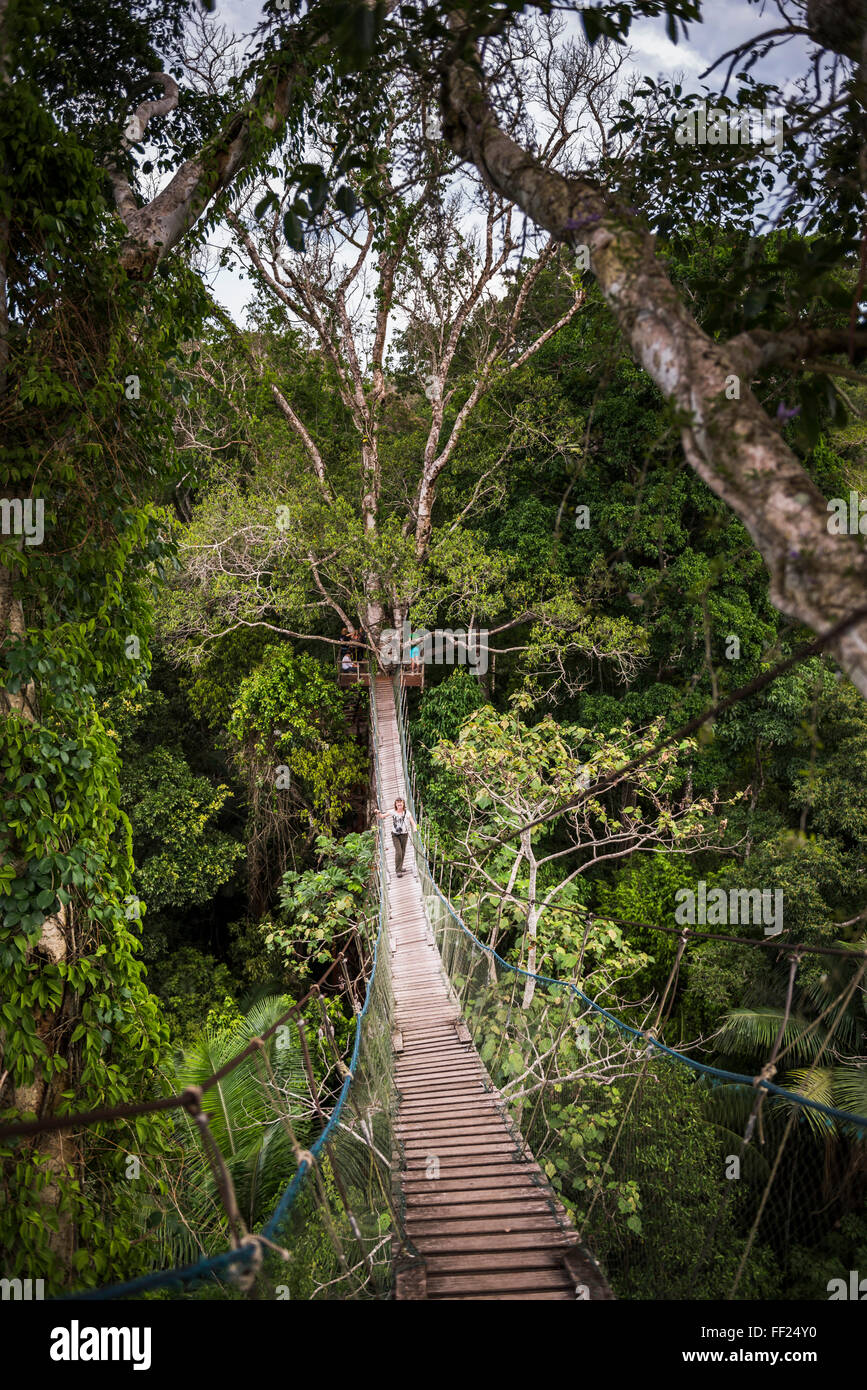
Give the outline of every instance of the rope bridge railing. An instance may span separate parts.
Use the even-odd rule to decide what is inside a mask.
[[[391,1286],[391,1242],[396,1223],[392,1195],[392,1112],[391,993],[384,841],[381,831],[370,893],[378,904],[378,929],[368,936],[363,918],[354,934],[356,955],[370,969],[363,1000],[347,966],[349,947],[340,952],[314,987],[202,1082],[172,1095],[106,1109],[2,1126],[0,1140],[25,1139],[42,1131],[100,1126],[159,1111],[178,1110],[185,1114],[201,1145],[203,1178],[211,1181],[214,1199],[222,1208],[231,1249],[202,1253],[199,1259],[108,1286],[59,1296],[63,1299],[102,1300],[169,1292],[176,1297],[198,1297],[210,1289],[222,1297],[244,1297],[255,1285],[258,1295],[295,1299],[366,1299],[387,1297]],[[220,1086],[227,1082],[257,1081],[247,1128],[260,1130],[253,1185],[276,1181],[273,1212],[259,1231],[247,1231],[236,1190],[242,1166],[225,1156],[220,1142]],[[341,1054],[321,990],[331,977],[342,981],[354,1009],[351,1052]],[[290,1183],[270,1173],[266,1149],[279,1126],[296,1166]],[[319,1006],[320,1026],[310,1035],[318,1014],[304,1017],[307,1005]],[[306,1088],[307,1105],[297,1105],[298,1077]],[[216,1093],[210,1115],[205,1108],[210,1092]],[[315,1074],[330,1080],[327,1094]],[[141,1162],[148,1172],[159,1165]],[[193,1225],[187,1212],[183,1225]]]
[[[845,1278],[867,1236],[867,1143],[867,1118],[822,1100],[817,1068],[835,1065],[830,1027],[795,1094],[773,1080],[794,1047],[787,1030],[799,953],[792,948],[785,1017],[759,1076],[717,1068],[664,1044],[661,1038],[689,935],[681,931],[671,975],[653,1015],[637,1004],[631,1023],[574,983],[529,972],[507,961],[471,930],[452,900],[453,867],[444,862],[418,797],[405,693],[397,688],[398,718],[408,806],[420,829],[414,837],[418,873],[429,923],[474,1043],[519,1128],[619,1298],[694,1299],[769,1297],[827,1299],[830,1279]],[[863,952],[852,952],[856,965],[839,1008],[856,1003],[867,967]],[[481,893],[473,901],[481,931],[495,926],[497,918],[483,920]],[[593,929],[605,933],[609,918],[598,914]]]

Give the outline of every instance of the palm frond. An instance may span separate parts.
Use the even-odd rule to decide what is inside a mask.
[[[780,1029],[784,1015],[782,1009],[769,1007],[735,1009],[726,1015],[719,1035],[723,1049],[754,1058],[766,1057],[772,1048]],[[781,1044],[793,1061],[810,1062],[818,1055],[827,1036],[823,1027],[811,1027],[810,1021],[798,1016],[789,1016]]]
[[[299,1034],[294,1024],[266,1041],[268,1059],[281,1095],[275,1094],[274,1084],[257,1063],[256,1054],[246,1058],[206,1092],[204,1104],[213,1137],[227,1164],[243,1219],[253,1229],[266,1219],[277,1195],[296,1168],[292,1142],[280,1114],[293,1095],[308,1098]],[[219,1193],[196,1126],[185,1112],[179,1119],[175,1133],[179,1152],[173,1177],[183,1215],[165,1206],[156,1240],[164,1263],[183,1263],[203,1249],[217,1249],[227,1240],[226,1221]],[[273,995],[255,1002],[244,1016],[228,1029],[205,1029],[176,1065],[173,1083],[179,1091],[189,1085],[199,1085],[247,1047],[251,1039],[265,1034],[288,1008],[290,999]],[[305,1144],[310,1122],[305,1107],[292,1123],[300,1142]]]
[[[838,1066],[833,1068],[833,1087],[836,1107],[867,1119],[867,1067],[861,1066]]]
[[[830,1068],[815,1067],[792,1070],[777,1082],[782,1088],[827,1106],[834,1106],[834,1070]],[[818,1133],[827,1135],[835,1133],[835,1123],[833,1119],[809,1107],[800,1107],[803,1114],[810,1125]],[[778,1099],[778,1104],[787,1104],[782,1101]]]

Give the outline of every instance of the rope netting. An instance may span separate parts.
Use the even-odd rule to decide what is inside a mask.
[[[180,1096],[121,1108],[125,1113],[76,1116],[57,1122],[64,1125],[104,1123],[156,1108],[180,1110],[176,1131],[180,1164],[194,1173],[195,1211],[181,1202],[176,1216],[199,1258],[119,1284],[64,1295],[75,1300],[149,1296],[182,1298],[379,1299],[391,1294],[393,1242],[400,1248],[400,1228],[393,1189],[393,1130],[392,1005],[384,837],[381,826],[367,901],[373,910],[359,918],[354,929],[358,970],[353,979],[344,950],[328,969],[332,990],[339,981],[354,1014],[345,1043],[340,1044],[322,982],[254,1038],[237,1030],[223,1043],[232,1057],[199,1084],[189,1084]],[[259,1231],[247,1229],[253,1207],[273,1211]],[[158,1173],[160,1160],[141,1157],[145,1173]],[[9,1128],[9,1135],[43,1127],[43,1122]],[[243,1122],[229,1125],[229,1112],[240,1113]],[[165,1217],[165,1200],[150,1204]],[[286,1186],[286,1168],[294,1163],[294,1175]]]
[[[651,1007],[618,1008],[617,1016],[581,989],[577,978],[559,980],[530,973],[506,961],[492,947],[503,901],[466,883],[456,889],[454,864],[443,858],[417,798],[405,692],[398,690],[399,722],[410,810],[418,824],[415,858],[429,923],[472,1039],[521,1132],[618,1298],[666,1299],[771,1298],[829,1299],[829,1280],[848,1278],[859,1249],[867,1253],[867,1118],[824,1102],[816,1077],[837,1059],[833,1026],[826,1029],[811,1066],[798,1073],[798,1096],[773,1079],[792,1067],[792,1031],[788,1026],[798,955],[790,958],[785,1019],[757,1077],[726,1070],[666,1045],[662,1038],[688,936],[682,934],[668,985]],[[865,965],[853,951],[856,967],[835,1004],[834,1019],[842,1018],[848,1006],[863,1008]]]
[[[281,1296],[297,1299],[377,1299],[390,1295],[393,1245],[399,1234],[393,1179],[393,1124],[392,1009],[384,830],[380,825],[372,891],[378,903],[378,932],[373,954],[373,967],[365,1001],[359,1012],[354,1047],[339,1098],[320,1137],[311,1146],[312,1165],[305,1153],[299,1153],[299,1168],[264,1234],[287,1245],[288,1262],[271,1274],[285,1289]],[[375,750],[378,744],[375,699],[370,698]],[[377,791],[380,787],[378,760],[373,758]],[[312,1167],[315,1181],[303,1181]]]
[[[270,1255],[267,1260],[267,1280],[281,1298],[350,1300],[387,1298],[391,1287],[391,1252],[395,1228],[392,1192],[392,1110],[391,992],[381,844],[374,880],[380,901],[379,928],[373,954],[373,968],[364,1004],[358,1008],[353,1049],[348,1065],[335,1054],[335,1068],[344,1076],[340,1091],[323,1130],[306,1151],[293,1124],[289,1106],[284,1108],[280,1118],[289,1130],[298,1163],[296,1174],[262,1234],[285,1247],[286,1261]],[[326,1118],[328,1099],[316,1093],[314,1077],[308,1073],[308,1091],[313,1097],[320,1122]]]

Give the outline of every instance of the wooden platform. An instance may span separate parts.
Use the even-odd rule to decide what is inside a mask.
[[[370,685],[370,680],[367,661],[362,661],[358,668],[350,671],[344,671],[338,667],[338,683],[341,688],[349,688],[357,686],[366,687]]]
[[[396,1299],[521,1300],[610,1299],[612,1295],[596,1265],[580,1244],[546,1178],[515,1129],[463,1025],[425,915],[411,843],[408,847],[404,877],[396,879],[390,841],[387,851],[390,938],[395,1009],[393,1045],[398,1104],[396,1123],[400,1186],[409,1250],[396,1258]],[[375,680],[379,741],[378,756],[384,807],[405,794],[393,690],[387,677]]]

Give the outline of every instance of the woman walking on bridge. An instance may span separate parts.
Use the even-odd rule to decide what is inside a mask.
[[[392,839],[394,848],[395,870],[397,878],[403,876],[403,869],[404,859],[408,837],[408,829],[414,829],[418,826],[407,809],[404,800],[399,797],[395,799],[393,809],[378,810],[377,815],[382,818],[392,815]]]

